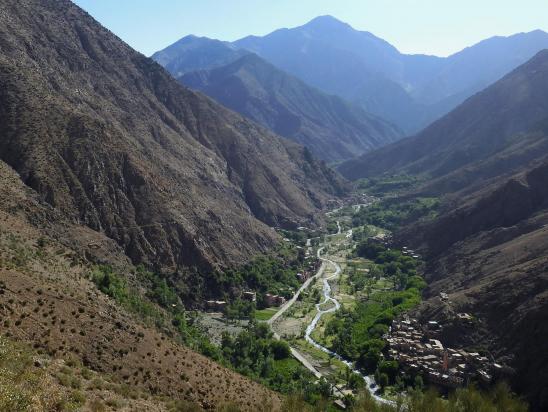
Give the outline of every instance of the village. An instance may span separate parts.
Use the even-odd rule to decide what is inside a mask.
[[[434,385],[449,389],[464,386],[473,380],[485,385],[488,385],[504,371],[504,367],[475,352],[468,352],[464,350],[445,347],[438,338],[441,330],[441,325],[436,321],[429,321],[425,324],[421,324],[418,320],[407,316],[401,319],[393,321],[388,333],[385,337],[389,346],[389,357],[399,363],[401,370],[412,375],[422,375],[425,380]],[[457,316],[464,321],[469,321],[472,317],[466,313],[462,313]]]
[[[315,274],[321,265],[321,261],[311,256],[308,250],[306,256],[303,269],[295,275],[298,280],[302,284]],[[279,307],[285,304],[288,298],[277,294],[265,293],[264,298],[262,302],[265,307]],[[205,309],[212,312],[224,312],[228,304],[226,300],[205,300]],[[253,302],[257,302],[257,292],[253,291],[241,291],[238,297],[242,300]]]

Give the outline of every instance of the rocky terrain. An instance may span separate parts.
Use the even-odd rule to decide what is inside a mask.
[[[248,36],[232,43],[236,47],[254,52],[277,67],[326,92],[340,96],[353,103],[361,104],[366,110],[395,124],[408,134],[414,134],[453,109],[468,98],[496,81],[515,68],[524,63],[540,51],[548,47],[548,34],[540,30],[506,37],[492,37],[445,58],[427,55],[402,53],[389,43],[369,32],[357,30],[331,16],[320,16],[301,26],[277,30],[265,36]]]
[[[0,157],[20,174],[23,181],[52,206],[75,222],[83,224],[114,239],[132,260],[169,271],[185,266],[208,267],[235,264],[272,246],[278,237],[268,226],[294,226],[314,223],[316,214],[329,199],[345,192],[345,184],[338,176],[301,147],[282,139],[200,95],[181,86],[158,64],[131,49],[69,1],[26,2],[2,1],[0,17],[0,132],[3,138],[0,144]]]
[[[249,54],[228,65],[213,69],[187,73],[180,77],[180,81],[191,88],[202,91],[224,105],[263,125],[277,133],[309,148],[313,154],[328,161],[336,161],[345,160],[395,141],[403,136],[398,128],[383,120],[366,112],[358,106],[352,105],[335,96],[329,96],[307,85],[296,78],[286,74],[254,54]]]
[[[428,177],[429,192],[452,192],[469,187],[481,187],[487,181],[502,175],[510,175],[547,155],[546,124],[548,117],[548,81],[548,51],[543,51],[496,83],[469,99],[459,107],[418,134],[341,165],[339,169],[343,175],[352,179],[383,174],[395,174],[408,173]]]
[[[431,221],[409,227],[399,234],[400,239],[419,247],[427,256],[428,299],[423,305],[420,312],[425,319],[436,318],[456,325],[447,329],[444,339],[459,345],[487,349],[497,360],[515,368],[511,379],[519,393],[526,394],[534,410],[544,410],[548,404],[548,394],[545,389],[548,384],[548,360],[545,349],[548,306],[548,190],[548,163],[515,176],[508,180],[462,198],[462,204]],[[455,316],[459,312],[471,312],[478,321],[476,328],[460,324]],[[442,301],[438,295],[442,292],[449,293],[449,302]]]
[[[425,258],[428,287],[419,314],[425,320],[434,318],[449,326],[444,329],[444,341],[460,346],[485,350],[498,360],[514,369],[510,378],[515,388],[528,399],[533,410],[545,410],[548,404],[546,388],[548,384],[546,349],[548,301],[548,190],[548,152],[546,126],[548,115],[547,85],[548,65],[548,52],[544,51],[497,83],[472,98],[418,135],[341,166],[343,173],[350,177],[374,177],[408,173],[418,178],[418,183],[399,195],[404,199],[424,195],[441,197],[441,205],[435,217],[408,225],[395,234],[396,242],[417,248]],[[471,313],[475,319],[472,325],[459,322],[457,313]],[[448,294],[448,299],[440,298],[442,292]]]
[[[187,36],[178,42],[151,56],[166,68],[184,85],[203,92],[225,106],[259,123],[278,134],[305,146],[315,155],[328,161],[346,160],[357,155],[392,142],[403,136],[398,128],[366,111],[335,96],[328,95],[291,76],[254,54],[237,49],[232,45],[215,40]],[[201,70],[188,70],[202,63]]]
[[[69,0],[0,1],[0,265],[1,403],[2,410],[120,409],[133,410],[279,410],[282,400],[277,394],[191,350],[190,346],[205,351],[189,336],[185,307],[200,299],[208,275],[213,268],[236,267],[279,244],[281,239],[272,226],[322,225],[321,209],[348,190],[346,182],[303,147],[284,139],[178,83],[163,67],[131,49]],[[178,283],[180,296],[175,295],[176,304],[161,304],[151,297],[150,281],[142,280],[143,266],[154,271],[148,275]],[[19,363],[3,367],[6,356]],[[183,293],[192,289],[191,299]]]
[[[125,310],[99,291],[90,279],[92,268],[89,259],[114,264],[131,279],[132,266],[123,256],[123,250],[112,240],[86,227],[73,225],[25,186],[16,173],[2,161],[0,165],[0,296],[1,335],[10,339],[23,342],[35,351],[36,361],[27,367],[42,375],[32,406],[36,408],[39,399],[45,409],[52,410],[61,407],[42,402],[62,402],[75,389],[79,390],[78,401],[88,409],[94,410],[91,405],[122,405],[159,410],[168,410],[168,401],[184,403],[193,410],[212,409],[223,404],[234,403],[247,410],[269,410],[278,407],[280,400],[277,395],[181,345],[176,339],[176,332],[168,326],[161,332]]]

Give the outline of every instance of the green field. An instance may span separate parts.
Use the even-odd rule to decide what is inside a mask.
[[[267,309],[256,310],[255,313],[255,318],[258,320],[262,321],[266,321],[270,319],[278,310],[278,308],[265,308]]]

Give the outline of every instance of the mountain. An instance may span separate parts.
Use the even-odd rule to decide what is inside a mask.
[[[80,410],[105,410],[122,407],[129,410],[169,411],[177,404],[180,409],[197,411],[219,409],[228,404],[241,405],[244,410],[279,410],[280,396],[257,383],[221,366],[181,344],[177,330],[161,309],[137,299],[150,314],[157,313],[157,328],[152,325],[151,318],[143,319],[99,290],[90,279],[96,268],[93,262],[111,266],[124,275],[124,281],[128,284],[135,282],[135,268],[131,266],[121,247],[102,233],[73,221],[41,199],[38,193],[27,186],[12,168],[0,160],[0,302],[2,361],[2,394],[0,398],[0,409],[7,411],[22,410],[58,411],[62,404]],[[34,7],[37,16],[44,16],[47,9]],[[73,18],[79,15],[70,4],[66,6]],[[1,16],[7,8],[4,2],[0,9]],[[73,387],[78,387],[78,398],[74,394]],[[19,11],[23,2],[17,0]]]
[[[315,19],[303,26],[292,29],[280,29],[264,37],[250,36],[234,42],[235,46],[255,53],[279,68],[299,78],[305,82],[327,93],[337,95],[348,100],[360,102],[367,111],[386,119],[406,130],[408,122],[412,122],[412,116],[405,113],[416,111],[415,104],[412,99],[408,101],[400,100],[401,95],[408,95],[403,87],[382,73],[386,70],[394,74],[401,70],[398,58],[399,52],[392,46],[368,32],[355,31],[348,25],[328,16],[323,16]],[[368,85],[375,87],[372,91]]]
[[[153,54],[151,58],[168,70],[175,77],[179,77],[188,72],[208,68],[221,66],[232,62],[249,53],[249,52],[237,48],[229,43],[203,37],[199,37],[191,35],[184,37],[178,41],[162,50]]]
[[[278,30],[263,37],[249,36],[232,43],[236,47],[254,52],[279,68],[328,93],[338,95],[350,101],[361,104],[367,111],[390,121],[411,135],[448,112],[476,92],[488,86],[519,65],[524,63],[539,51],[548,47],[548,34],[539,30],[507,37],[495,37],[479,43],[446,58],[422,55],[408,55],[401,53],[392,45],[368,32],[355,30],[349,25],[329,16],[321,16],[300,27]]]
[[[170,272],[193,266],[205,268],[238,264],[273,246],[280,239],[269,226],[296,226],[314,222],[318,211],[331,198],[344,192],[345,185],[338,175],[311,156],[304,148],[279,137],[204,97],[183,87],[158,64],[134,51],[69,1],[45,2],[27,0],[23,2],[3,2],[0,17],[0,118],[0,158],[17,171],[23,181],[53,207],[72,220],[113,238],[134,262]]]
[[[338,97],[325,94],[294,77],[286,74],[254,54],[249,54],[225,66],[212,69],[186,73],[178,78],[186,86],[203,92],[229,108],[238,112],[277,133],[309,148],[314,155],[329,161],[337,161],[344,160],[394,141],[401,137],[401,132],[389,123],[367,113],[359,107],[349,104]]]
[[[548,34],[540,30],[536,30],[528,33],[520,33],[506,37],[496,36],[482,41],[446,58],[442,68],[436,74],[420,84],[411,94],[420,101],[427,104],[453,97],[461,99],[455,103],[461,103],[465,98],[478,92],[526,62],[540,51],[548,47]]]
[[[527,397],[533,411],[544,411],[548,406],[548,355],[545,349],[545,342],[548,335],[548,184],[548,159],[511,176],[498,179],[486,186],[467,193],[455,193],[453,201],[433,220],[411,225],[397,235],[399,241],[420,250],[427,263],[425,271],[428,287],[425,293],[425,299],[417,314],[425,320],[437,320],[444,325],[442,340],[451,346],[481,348],[514,370],[507,376],[517,391]],[[471,313],[474,318],[473,327],[458,320],[458,313]],[[448,294],[448,302],[439,298],[441,291]]]
[[[442,340],[451,346],[481,349],[512,368],[507,376],[518,391],[526,396],[534,411],[546,410],[548,403],[548,360],[545,348],[548,300],[548,51],[541,51],[529,61],[483,91],[470,98],[456,109],[415,136],[378,150],[341,166],[342,173],[351,178],[367,177],[371,178],[408,174],[418,177],[419,185],[400,194],[399,200],[426,195],[440,197],[441,205],[434,217],[410,224],[394,234],[395,242],[418,250],[426,262],[425,275],[428,285],[423,302],[417,310],[417,316],[424,320],[437,320],[443,325]],[[472,324],[460,321],[458,313],[470,313],[473,317]],[[442,292],[448,294],[448,299],[439,299]]]
[[[429,186],[432,191],[442,192],[458,190],[473,184],[481,185],[483,181],[519,169],[548,154],[548,142],[546,135],[548,120],[548,51],[542,51],[529,61],[483,91],[470,98],[450,113],[427,128],[419,134],[342,164],[339,169],[342,174],[352,179],[383,174],[411,173],[430,177]]]

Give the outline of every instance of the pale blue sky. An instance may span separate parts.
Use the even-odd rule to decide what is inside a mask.
[[[538,29],[548,31],[548,0],[285,0],[73,0],[100,22],[136,49],[147,55],[165,47],[187,34],[192,34],[225,40],[235,40],[249,34],[264,35],[278,28],[299,26],[319,15],[329,14],[352,25],[356,29],[369,31],[386,40],[405,53],[422,53],[446,56],[493,35],[506,35]]]

